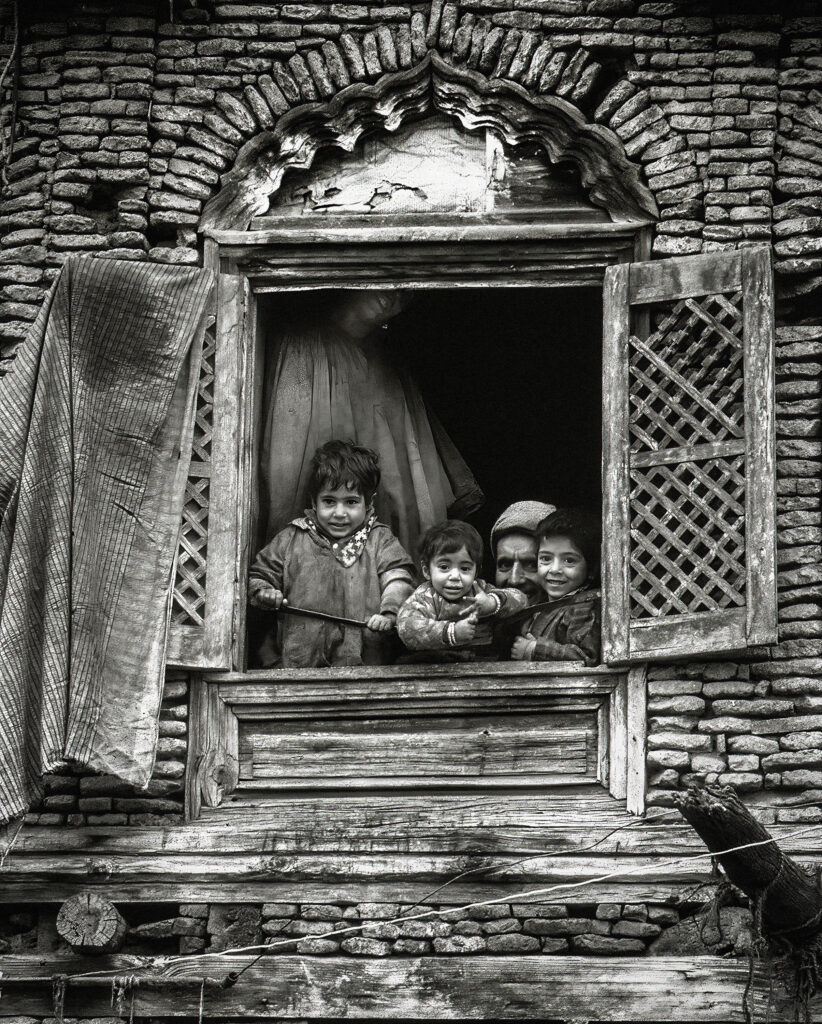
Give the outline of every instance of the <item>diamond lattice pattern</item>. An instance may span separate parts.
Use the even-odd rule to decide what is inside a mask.
[[[637,452],[706,443],[742,436],[743,402],[741,293],[730,295],[710,295],[697,300],[688,298],[654,311],[657,326],[644,343],[633,337],[630,363],[631,450]]]
[[[209,331],[205,335],[200,374],[192,447],[192,459],[186,486],[172,607],[172,622],[186,625],[203,626],[205,613],[207,561],[209,499],[213,421],[213,401],[215,344],[213,332]]]
[[[629,586],[632,618],[638,619],[725,609],[745,605],[745,459],[739,448],[743,439],[743,371],[741,294],[729,294],[682,300],[654,310],[655,328],[645,341],[631,338],[630,380],[631,480],[631,533]],[[651,453],[667,453],[657,465]]]

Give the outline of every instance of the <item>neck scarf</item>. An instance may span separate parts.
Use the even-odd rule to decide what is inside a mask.
[[[333,541],[321,530],[313,510],[307,510],[304,519],[299,521],[308,531],[317,542],[330,546],[335,559],[347,568],[355,564],[361,556],[368,538],[372,529],[377,522],[376,512],[372,509],[367,516],[362,526],[353,534],[341,542]]]

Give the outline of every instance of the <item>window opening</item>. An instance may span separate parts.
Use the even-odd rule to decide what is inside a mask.
[[[411,375],[432,414],[438,418],[485,494],[484,506],[471,514],[459,513],[479,530],[485,545],[483,577],[493,582],[493,555],[488,546],[489,531],[501,512],[515,501],[534,499],[599,511],[601,500],[601,292],[594,288],[472,288],[413,290],[409,303],[380,334],[386,356],[399,375]],[[280,339],[311,317],[321,317],[340,303],[340,291],[323,290],[260,295],[258,315],[264,349],[264,385],[260,421],[256,426],[256,450],[261,460],[266,416]],[[258,652],[270,614],[249,607],[249,667],[260,667]],[[260,485],[252,555],[271,538],[265,486]],[[307,415],[310,407],[305,381],[295,380],[295,408]],[[351,433],[342,426],[327,436],[314,435],[313,444]],[[294,444],[293,436],[283,436],[279,444]]]

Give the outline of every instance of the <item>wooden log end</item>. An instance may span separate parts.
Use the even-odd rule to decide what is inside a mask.
[[[82,892],[68,899],[61,907],[58,913],[56,925],[58,933],[76,952],[104,954],[118,951],[122,948],[128,928],[127,922],[112,903],[97,894],[90,892]]]

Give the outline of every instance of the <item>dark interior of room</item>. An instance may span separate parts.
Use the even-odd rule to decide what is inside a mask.
[[[598,510],[601,498],[601,292],[594,288],[483,288],[417,290],[404,310],[392,320],[384,334],[392,363],[399,369],[413,375],[429,408],[434,411],[475,475],[486,496],[485,506],[469,518],[487,542],[493,522],[508,505],[517,500],[532,499]],[[319,311],[332,308],[338,296],[326,290],[265,295],[259,309],[265,327],[267,371],[275,364],[279,334]],[[487,552],[484,575],[492,576],[494,563]],[[256,614],[250,608],[250,628],[254,634]],[[261,522],[257,546],[266,542]]]

